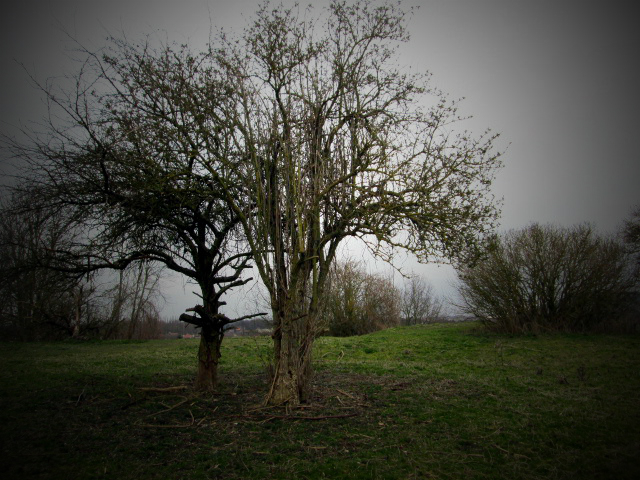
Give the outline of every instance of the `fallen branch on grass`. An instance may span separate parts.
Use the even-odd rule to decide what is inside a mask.
[[[337,415],[315,416],[306,416],[284,415],[271,415],[267,417],[264,421],[270,421],[275,419],[292,420],[308,420],[313,421],[331,419],[336,419],[353,417],[358,415],[358,413],[352,413],[348,414]]]
[[[157,392],[161,393],[179,391],[186,390],[190,387],[186,386],[174,386],[170,387],[139,387],[138,390],[145,392]]]
[[[185,398],[185,399],[179,402],[172,406],[165,408],[165,409],[158,412],[147,415],[147,417],[151,417],[157,415],[168,412],[185,403],[189,401],[190,400],[189,398]]]
[[[161,424],[138,424],[138,426],[146,428],[188,428],[193,426],[195,424],[192,423],[188,424],[178,424],[174,425],[166,424],[167,425]]]
[[[336,391],[342,394],[351,398],[351,399],[355,399],[355,397],[351,394],[347,392],[340,389],[336,389]]]

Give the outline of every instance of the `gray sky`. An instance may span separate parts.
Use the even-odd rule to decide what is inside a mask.
[[[434,84],[455,98],[466,97],[460,112],[475,117],[463,125],[478,134],[487,127],[502,134],[500,145],[508,147],[493,191],[504,199],[502,229],[517,228],[533,222],[549,222],[564,225],[590,221],[603,231],[614,232],[635,205],[640,205],[640,190],[637,183],[640,170],[640,150],[636,144],[640,129],[640,69],[637,50],[640,40],[633,3],[629,2],[481,0],[411,0],[403,3],[407,6],[420,6],[410,23],[411,42],[403,47],[401,61],[412,68],[431,71]],[[256,1],[236,0],[230,2],[198,0],[166,1],[25,0],[4,6],[0,20],[0,129],[37,119],[43,113],[42,104],[15,58],[42,79],[72,73],[76,67],[68,58],[70,43],[63,28],[87,46],[100,48],[108,34],[126,33],[131,39],[156,31],[167,32],[168,39],[191,44],[194,49],[206,43],[211,24],[239,30],[256,9]],[[427,275],[442,293],[451,293],[452,269],[417,266],[411,259],[400,260],[406,269]],[[185,300],[179,280],[165,312],[173,315],[194,304],[193,296]],[[327,2],[315,0],[316,10]]]

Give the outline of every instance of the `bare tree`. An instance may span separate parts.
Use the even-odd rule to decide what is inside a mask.
[[[19,187],[32,196],[35,208],[52,212],[65,211],[74,225],[82,228],[84,235],[68,248],[55,248],[55,269],[80,274],[105,268],[123,269],[136,262],[157,262],[193,280],[199,286],[202,302],[179,318],[200,328],[201,335],[196,386],[201,389],[213,389],[216,384],[220,347],[226,326],[234,321],[220,311],[225,292],[250,280],[241,276],[251,260],[239,227],[239,216],[223,200],[222,195],[230,194],[230,187],[223,190],[211,180],[209,171],[214,170],[218,179],[233,183],[233,171],[209,161],[205,170],[196,159],[208,156],[212,139],[216,141],[216,153],[224,155],[225,144],[213,121],[215,112],[209,111],[228,90],[214,89],[207,78],[215,76],[206,54],[192,55],[186,47],[163,46],[155,51],[149,43],[135,44],[113,38],[108,47],[97,53],[78,48],[82,62],[71,89],[63,90],[53,85],[39,85],[49,103],[49,115],[44,126],[24,131],[30,141],[21,142],[5,137],[3,142],[26,172]]]
[[[150,338],[157,338],[160,334],[159,326],[160,316],[156,302],[161,295],[159,287],[162,271],[158,264],[140,261],[124,270],[119,270],[115,284],[103,294],[106,304],[106,315],[105,322],[110,331],[103,336],[110,338],[141,339]]]
[[[397,45],[408,40],[405,13],[394,4],[376,6],[367,1],[348,3],[335,0],[320,17],[281,7],[262,6],[240,40],[223,36],[212,43],[212,54],[219,68],[217,82],[229,88],[229,95],[215,107],[221,133],[209,153],[217,160],[210,170],[213,178],[227,191],[226,200],[240,220],[258,270],[269,293],[274,322],[274,373],[268,398],[271,403],[294,405],[308,397],[313,341],[318,332],[318,312],[324,287],[339,244],[348,237],[359,237],[375,255],[388,260],[397,246],[415,253],[423,261],[452,258],[471,247],[493,227],[498,214],[488,190],[500,157],[491,148],[496,136],[488,133],[476,137],[466,132],[454,133],[454,125],[459,119],[456,103],[429,85],[429,76],[405,73],[395,63]],[[232,184],[217,172],[219,162],[239,173]],[[231,144],[234,155],[224,148]]]
[[[80,323],[86,323],[86,305],[93,288],[86,278],[80,278],[49,269],[50,258],[47,253],[51,249],[68,247],[73,240],[73,232],[69,230],[67,219],[60,216],[54,218],[48,217],[37,211],[18,213],[15,207],[22,202],[15,196],[8,200],[4,198],[0,210],[0,313],[3,335],[12,338],[26,340],[48,339],[79,335]]]
[[[155,324],[160,320],[154,301],[158,293],[159,272],[155,265],[141,263],[120,271],[115,286],[109,287],[109,279],[92,273],[86,275],[70,274],[55,268],[55,251],[71,249],[77,235],[63,216],[48,216],[42,211],[28,209],[15,200],[0,209],[0,317],[2,321],[1,335],[6,338],[27,340],[68,338],[132,338],[136,336],[157,334]]]
[[[133,267],[120,272],[121,281],[118,286],[110,289],[108,280],[92,272],[85,274],[71,273],[58,269],[55,251],[72,249],[79,235],[71,220],[62,214],[52,216],[46,211],[27,207],[24,203],[33,203],[32,198],[15,198],[3,201],[0,211],[0,317],[2,321],[1,335],[7,338],[30,340],[73,338],[116,338],[122,322],[120,317],[109,314],[106,310],[117,311],[126,314],[132,299],[147,315],[154,311],[153,298],[158,292],[153,284],[158,281],[158,272],[139,266],[146,272],[144,277],[133,278]]]
[[[442,301],[436,297],[432,285],[419,276],[412,276],[406,281],[402,295],[402,314],[405,324],[411,325],[434,322],[439,316],[442,309]]]

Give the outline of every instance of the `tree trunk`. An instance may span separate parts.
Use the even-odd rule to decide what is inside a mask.
[[[312,372],[311,364],[313,337],[310,333],[310,319],[308,315],[295,317],[287,314],[279,316],[274,333],[274,368],[271,389],[267,398],[267,403],[271,405],[278,405],[295,406],[308,400],[310,396]]]
[[[220,355],[220,349],[224,332],[219,331],[215,331],[209,328],[202,328],[198,356],[198,370],[195,385],[195,389],[203,391],[213,391],[217,384],[217,372]]]

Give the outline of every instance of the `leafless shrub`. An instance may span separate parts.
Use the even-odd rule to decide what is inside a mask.
[[[335,336],[361,335],[399,324],[400,320],[400,293],[389,278],[375,274],[369,274],[359,263],[352,261],[337,264],[332,268],[328,282],[328,287],[323,302],[323,319],[329,334]]]
[[[485,256],[474,265],[458,268],[461,283],[459,290],[463,299],[463,309],[478,318],[486,325],[504,332],[574,331],[601,329],[613,324],[625,312],[633,283],[629,270],[629,258],[623,245],[614,239],[598,236],[589,225],[563,228],[535,224],[521,230],[509,232],[492,240],[488,246]]]

